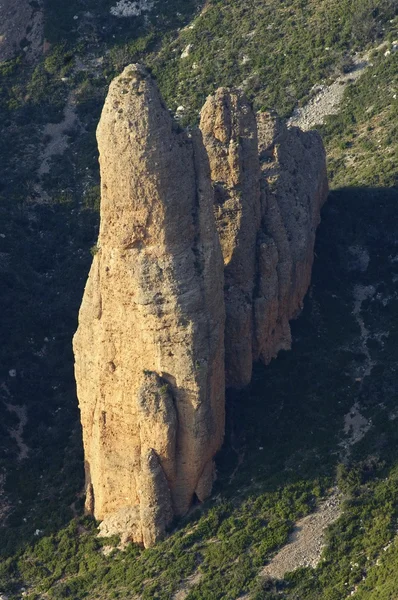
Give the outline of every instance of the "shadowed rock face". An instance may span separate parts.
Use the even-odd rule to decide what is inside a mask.
[[[253,355],[255,360],[261,359],[266,365],[282,349],[291,349],[291,338],[289,321],[300,314],[304,297],[310,284],[313,261],[316,229],[320,221],[320,212],[328,193],[326,157],[321,138],[316,131],[304,132],[295,127],[288,129],[283,122],[267,113],[257,113],[257,120],[261,177],[261,201],[262,223],[258,238],[258,285],[254,301],[254,322]]]
[[[173,518],[187,512],[195,496],[202,501],[210,494],[214,475],[213,457],[222,444],[224,429],[225,363],[228,387],[241,387],[250,382],[253,359],[268,362],[282,348],[290,348],[289,319],[297,315],[310,281],[315,233],[321,205],[327,194],[325,156],[319,135],[286,129],[279,121],[266,114],[255,115],[246,98],[239,92],[221,89],[206,101],[201,117],[201,128],[190,135],[177,131],[153,81],[141,66],[129,66],[111,85],[97,132],[101,171],[101,223],[98,246],[87,283],[74,342],[76,376],[83,429],[87,486],[86,509],[102,521],[101,534],[122,533],[123,537],[150,546],[160,539]]]

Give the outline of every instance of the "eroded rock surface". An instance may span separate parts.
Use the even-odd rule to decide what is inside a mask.
[[[266,364],[282,349],[289,349],[291,344],[289,320],[298,314],[310,282],[316,228],[320,219],[320,210],[328,192],[325,154],[320,136],[315,132],[304,133],[297,128],[288,129],[278,118],[266,113],[255,114],[242,92],[219,89],[214,96],[209,97],[201,112],[201,127],[204,142],[209,158],[215,194],[215,217],[224,256],[226,321],[225,343],[227,387],[243,387],[250,382],[253,362],[261,358]]]
[[[327,195],[325,156],[320,136],[293,128],[289,130],[277,119],[266,113],[256,115],[247,99],[238,91],[222,89],[208,99],[201,113],[201,128],[189,134],[177,130],[153,81],[140,65],[129,66],[111,85],[98,128],[102,187],[100,234],[79,317],[79,327],[74,340],[78,394],[80,404],[86,464],[86,509],[102,521],[101,534],[119,533],[148,547],[160,539],[175,516],[185,515],[195,497],[202,502],[210,493],[215,473],[213,459],[222,442],[224,430],[224,385],[239,388],[250,382],[253,361],[260,359],[267,363],[282,349],[290,348],[290,319],[297,315],[310,282],[315,234],[321,206]]]
[[[267,113],[258,113],[257,118],[260,162],[262,177],[262,225],[258,241],[258,286],[255,300],[254,359],[260,359],[267,364],[282,349],[291,349],[291,338],[289,321],[297,317],[302,308],[303,300],[310,284],[313,261],[316,229],[320,221],[320,212],[328,193],[326,157],[321,138],[316,131],[304,132],[295,127],[288,129],[282,121]]]
[[[161,536],[173,517],[187,513],[196,490],[202,499],[211,492],[213,459],[222,442],[224,430],[224,317],[222,255],[212,213],[213,198],[208,162],[197,138],[190,140],[185,132],[177,132],[154,83],[140,66],[127,68],[111,85],[98,128],[102,189],[100,234],[79,317],[79,326],[74,342],[77,381],[84,440],[87,484],[92,487],[88,509],[105,522],[103,529],[123,531],[136,541],[151,545]],[[109,519],[114,521],[115,528],[106,526]]]
[[[256,274],[256,245],[261,216],[260,207],[260,168],[258,156],[258,147],[256,117],[248,101],[243,94],[221,88],[215,95],[209,97],[201,112],[201,121],[200,125],[211,168],[211,175],[215,191],[215,215],[223,253],[225,268],[225,290],[226,324],[225,339],[227,384],[232,387],[241,387],[250,383],[253,361],[252,348],[253,326],[253,302]]]

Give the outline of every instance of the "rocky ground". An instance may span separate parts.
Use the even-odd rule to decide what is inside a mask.
[[[262,577],[269,577],[279,579],[283,578],[286,573],[301,567],[310,567],[315,568],[321,559],[322,550],[324,546],[324,532],[329,525],[338,519],[341,513],[341,495],[338,489],[334,489],[331,495],[321,503],[315,512],[305,517],[297,522],[288,542],[264,568],[259,575]]]
[[[327,527],[337,520],[341,514],[341,502],[342,498],[341,494],[336,487],[327,499],[321,502],[319,506],[315,512],[301,519],[297,522],[291,535],[287,543],[271,560],[260,572],[259,577],[263,579],[283,579],[286,573],[291,572],[298,568],[307,567],[315,568],[321,560],[321,556],[324,545],[324,535]],[[251,594],[241,596],[240,600],[250,600]],[[181,600],[185,600],[183,596]]]
[[[1,0],[0,5],[0,63],[13,57],[21,47],[30,60],[34,60],[41,52],[43,41],[43,15],[41,2],[36,2],[37,8],[32,7],[33,3],[26,0]]]
[[[347,85],[355,83],[369,65],[368,58],[356,56],[353,60],[353,68],[337,77],[331,85],[324,84],[316,86],[313,90],[315,94],[313,98],[306,104],[302,107],[297,107],[287,123],[292,126],[297,126],[304,130],[308,130],[324,123],[325,117],[329,115],[338,114]]]

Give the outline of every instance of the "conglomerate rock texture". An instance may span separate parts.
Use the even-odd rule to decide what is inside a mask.
[[[79,316],[79,327],[74,340],[77,383],[83,429],[87,484],[90,490],[90,509],[100,521],[111,515],[115,528],[148,546],[156,541],[175,515],[183,515],[189,509],[194,493],[202,500],[210,493],[213,479],[213,458],[222,443],[224,428],[224,316],[222,255],[212,213],[213,195],[207,158],[196,135],[192,140],[183,132],[178,134],[154,84],[142,67],[128,67],[111,85],[97,132],[100,155],[101,181],[101,222],[97,252],[94,258]]]
[[[220,88],[214,96],[209,97],[201,112],[200,126],[210,163],[211,174],[215,192],[215,201],[214,210],[224,258],[226,322],[225,339],[227,384],[234,387],[239,387],[250,383],[253,360],[252,349],[253,325],[253,299],[256,280],[256,265],[257,259],[256,244],[261,221],[260,178],[256,117],[247,99],[241,94]]]
[[[289,320],[298,314],[310,282],[316,229],[320,220],[320,210],[328,192],[325,154],[320,136],[315,132],[304,133],[297,128],[288,129],[278,118],[266,113],[255,114],[243,93],[221,88],[207,100],[201,112],[200,126],[210,163],[211,175],[215,191],[215,216],[224,258],[226,321],[225,342],[226,378],[228,387],[243,387],[251,381],[252,362],[261,359],[267,364],[282,349],[289,349],[291,344]]]
[[[253,360],[268,362],[282,349],[291,347],[289,320],[298,314],[310,281],[315,233],[327,189],[325,155],[320,137],[314,132],[304,134],[296,128],[289,129],[268,113],[255,114],[242,92],[222,88],[205,102],[199,129],[188,134],[179,130],[163,103],[156,86],[142,66],[132,64],[111,84],[98,129],[101,175],[101,223],[98,244],[82,302],[74,344],[76,376],[83,431],[86,472],[86,509],[101,521],[102,535],[119,534],[149,547],[162,537],[175,516],[185,515],[195,497],[202,502],[210,493],[215,472],[213,460],[224,439],[224,386],[239,388],[249,383]]]
[[[316,131],[303,132],[297,127],[287,128],[283,122],[267,113],[258,113],[257,120],[261,177],[261,197],[262,225],[258,240],[258,285],[254,302],[254,317],[253,356],[255,360],[261,359],[266,365],[282,349],[291,349],[291,338],[289,320],[297,317],[302,308],[303,300],[310,284],[314,253],[315,234],[320,221],[320,211],[328,195],[328,188],[325,153],[321,138]]]

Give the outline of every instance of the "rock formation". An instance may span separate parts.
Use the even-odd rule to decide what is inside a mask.
[[[298,314],[310,282],[315,234],[320,218],[320,209],[328,193],[325,154],[320,136],[315,132],[304,133],[297,128],[288,129],[278,118],[266,113],[255,114],[244,95],[236,90],[219,89],[214,96],[208,98],[201,112],[200,126],[210,163],[211,175],[215,192],[215,216],[224,258],[226,320],[225,343],[227,387],[243,387],[251,381],[252,362],[261,359],[267,364],[282,349],[289,349],[291,342],[289,321]]]
[[[77,384],[83,430],[87,485],[89,489],[87,508],[100,520],[104,520],[104,531],[120,530],[139,543],[151,545],[162,535],[174,516],[186,514],[195,493],[201,501],[210,493],[213,479],[213,458],[222,443],[224,428],[224,319],[222,255],[212,213],[213,195],[207,158],[197,134],[190,140],[185,132],[177,132],[153,82],[141,67],[128,67],[111,85],[98,128],[101,175],[101,222],[98,245],[89,276],[79,317],[79,328],[74,339]]]
[[[258,156],[258,147],[256,117],[247,99],[239,93],[221,89],[213,96],[209,97],[202,110],[200,127],[203,134],[203,139],[210,162],[211,175],[215,191],[215,215],[225,264],[225,295],[226,317],[225,342],[227,384],[232,387],[241,387],[250,383],[253,359],[252,348],[253,326],[253,300],[256,277],[256,247],[261,218],[260,195],[260,166]]]
[[[247,99],[238,91],[222,89],[208,99],[202,111],[200,129],[189,134],[178,131],[154,83],[141,66],[128,66],[110,87],[97,132],[101,167],[101,222],[98,246],[86,287],[74,342],[77,384],[83,430],[87,484],[86,509],[100,520],[102,535],[121,534],[148,547],[160,539],[175,516],[186,514],[194,498],[204,500],[210,493],[214,476],[213,457],[222,444],[224,428],[224,360],[228,386],[239,388],[250,382],[253,361],[260,359],[267,363],[283,348],[290,348],[289,320],[298,314],[310,281],[315,234],[321,206],[327,195],[325,155],[320,137],[315,133],[303,133],[295,128],[288,130],[279,120],[266,113],[255,115]]]
[[[254,342],[253,355],[255,360],[261,359],[266,365],[282,349],[291,349],[291,338],[289,321],[297,317],[302,308],[303,300],[310,284],[314,253],[315,234],[320,221],[320,211],[328,193],[326,158],[321,138],[316,131],[303,132],[297,127],[287,128],[283,122],[267,113],[258,113],[257,118],[261,175],[261,197],[262,225],[258,241],[258,286],[254,304]]]

